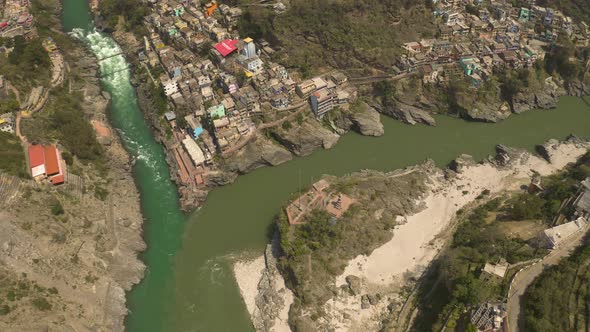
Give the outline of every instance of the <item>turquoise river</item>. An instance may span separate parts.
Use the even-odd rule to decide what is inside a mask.
[[[176,188],[170,179],[162,148],[154,139],[137,103],[128,72],[119,70],[127,65],[123,56],[117,56],[102,62],[99,66],[104,76],[103,88],[112,95],[112,105],[109,111],[110,122],[119,132],[128,151],[136,161],[134,173],[141,196],[142,209],[145,221],[144,238],[149,248],[141,257],[147,266],[145,279],[128,293],[128,307],[130,311],[126,324],[128,331],[154,331],[252,331],[251,325],[231,270],[232,262],[246,254],[261,253],[267,241],[267,231],[275,214],[298,188],[300,176],[304,185],[325,174],[341,175],[362,169],[392,170],[421,162],[429,157],[442,167],[458,154],[467,153],[481,159],[490,154],[498,143],[530,149],[550,138],[563,138],[571,133],[590,138],[590,105],[581,99],[567,97],[562,99],[557,109],[550,111],[536,111],[514,116],[499,124],[474,123],[437,115],[438,127],[410,126],[383,117],[386,134],[378,138],[365,137],[352,133],[342,137],[336,147],[327,151],[319,151],[308,157],[295,159],[281,166],[260,169],[239,178],[234,184],[212,191],[205,206],[186,217],[179,209]],[[63,0],[63,28],[81,38],[99,58],[120,52],[119,46],[108,36],[94,31],[86,0]]]

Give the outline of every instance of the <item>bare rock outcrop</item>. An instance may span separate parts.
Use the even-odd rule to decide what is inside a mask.
[[[227,158],[227,165],[230,170],[243,174],[250,172],[255,169],[264,166],[276,166],[292,159],[292,154],[285,148],[273,142],[262,135],[258,135],[256,139],[252,141],[233,155]]]
[[[256,331],[265,332],[274,331],[273,327],[276,327],[277,323],[287,325],[285,311],[286,307],[291,305],[292,297],[289,290],[285,287],[284,281],[277,268],[278,246],[278,239],[276,236],[270,245],[268,244],[265,251],[265,269],[263,270],[261,278],[258,284],[258,293],[255,299],[255,308],[251,315],[252,321]],[[281,322],[284,318],[286,321]]]
[[[421,123],[429,125],[434,126],[436,125],[436,121],[430,114],[430,113],[422,109],[403,103],[399,102],[392,106],[383,106],[377,104],[373,105],[378,111],[386,115],[388,115],[405,123],[413,125],[417,123]]]
[[[380,114],[376,110],[365,103],[362,103],[359,111],[352,114],[351,116],[352,128],[356,131],[363,135],[368,136],[382,136],[384,133],[384,129],[383,125],[380,120]]]
[[[272,131],[272,136],[282,145],[297,156],[306,156],[321,148],[328,149],[334,146],[340,138],[340,136],[326,128],[314,118],[307,118],[303,123],[296,128],[289,130],[276,129]]]

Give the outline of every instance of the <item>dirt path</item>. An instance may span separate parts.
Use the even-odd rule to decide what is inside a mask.
[[[577,247],[582,243],[582,240],[589,229],[588,225],[584,230],[575,235],[568,241],[564,243],[564,246],[554,250],[548,255],[544,257],[541,261],[530,266],[519,272],[512,282],[508,296],[507,310],[508,312],[508,332],[524,331],[523,324],[523,316],[520,314],[522,306],[521,299],[526,290],[539,275],[543,272],[545,268],[556,265],[560,262],[562,258],[569,256],[573,251]]]

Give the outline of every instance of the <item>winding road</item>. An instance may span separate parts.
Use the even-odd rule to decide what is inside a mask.
[[[529,266],[517,273],[511,284],[508,296],[507,310],[508,312],[508,332],[524,331],[523,324],[523,317],[520,313],[522,306],[521,299],[526,290],[539,275],[543,272],[546,267],[557,265],[561,259],[570,255],[576,247],[580,246],[584,237],[590,227],[586,226],[583,231],[579,232],[574,235],[560,247],[554,250],[540,261],[534,264]]]

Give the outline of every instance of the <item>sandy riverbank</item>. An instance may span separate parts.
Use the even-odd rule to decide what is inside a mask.
[[[549,175],[565,167],[569,163],[575,161],[588,150],[581,146],[563,143],[551,150],[551,164],[537,156],[528,154],[508,167],[497,167],[489,163],[476,165],[468,167],[452,181],[445,180],[442,171],[432,178],[432,185],[430,194],[424,199],[425,209],[407,218],[407,223],[396,227],[393,239],[367,256],[359,256],[350,262],[342,275],[337,278],[336,285],[345,284],[345,277],[352,274],[363,278],[372,284],[385,285],[391,283],[407,272],[413,273],[422,271],[432,260],[438,252],[440,248],[434,241],[437,235],[449,225],[458,210],[474,200],[487,188],[492,194],[505,190],[514,190],[529,182],[534,170],[542,175]]]
[[[524,153],[510,162],[504,167],[499,167],[489,162],[467,166],[454,178],[446,179],[442,170],[433,174],[430,179],[431,189],[420,203],[426,207],[416,214],[404,217],[407,222],[394,228],[394,238],[367,256],[361,255],[349,262],[343,274],[335,279],[336,286],[346,285],[346,276],[353,275],[360,277],[366,290],[377,291],[391,299],[397,296],[395,291],[409,277],[418,277],[436,256],[444,244],[444,239],[438,238],[441,233],[450,227],[457,211],[473,201],[487,188],[492,194],[507,190],[516,190],[521,186],[529,183],[533,170],[545,176],[562,169],[570,162],[574,162],[587,151],[589,144],[559,143],[554,141],[546,145],[552,163],[529,153]],[[338,296],[326,303],[325,308],[328,313],[326,319],[337,331],[364,330],[378,327],[379,318],[385,311],[387,307],[386,303],[381,303],[366,310],[360,310],[360,296]]]

